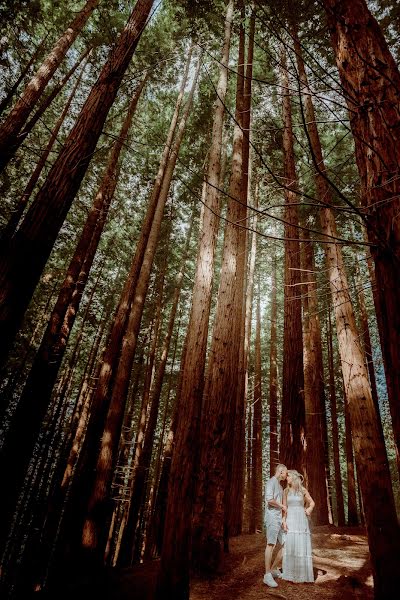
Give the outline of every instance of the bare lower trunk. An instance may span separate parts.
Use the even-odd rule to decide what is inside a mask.
[[[282,396],[281,435],[279,451],[280,461],[302,472],[305,466],[305,424],[302,319],[300,263],[299,222],[296,191],[298,187],[294,151],[294,143],[292,127],[292,113],[287,66],[287,57],[282,49],[282,63],[281,68],[283,92],[283,119],[284,127],[283,138],[285,190],[285,244],[284,305],[284,329],[283,352]]]
[[[164,210],[184,133],[187,120],[191,109],[201,62],[200,58],[185,110],[180,121],[176,137],[165,172],[150,234],[148,239],[145,253],[126,328],[126,332],[122,342],[121,353],[111,393],[110,403],[106,419],[96,466],[96,472],[87,507],[87,516],[83,527],[82,538],[82,547],[85,556],[102,564],[111,514],[110,509],[110,490],[116,459],[125,405],[143,310],[149,283],[151,271],[158,242]]]
[[[219,193],[224,106],[227,84],[231,26],[233,15],[233,1],[230,0],[227,7],[224,44],[213,124],[212,141],[209,156],[205,205],[211,210],[205,210],[200,238],[193,292],[193,298],[181,371],[181,387],[177,412],[178,417],[174,443],[175,447],[171,467],[164,533],[164,539],[157,593],[158,600],[174,597],[178,600],[187,599],[189,594],[189,575],[191,536],[191,520],[193,507],[196,463],[198,456],[198,448],[192,447],[198,440],[204,377],[204,370],[213,275],[215,246],[219,222]],[[176,506],[181,507],[177,513]]]
[[[340,465],[339,440],[337,404],[334,365],[333,347],[331,318],[329,311],[328,318],[328,330],[327,334],[328,354],[329,378],[330,408],[331,412],[332,434],[332,450],[334,466],[335,480],[336,512],[337,525],[341,527],[345,525],[344,499],[343,496],[343,486]]]
[[[320,326],[318,313],[317,288],[315,273],[314,252],[312,243],[303,243],[302,250],[302,262],[304,310],[304,393],[306,417],[307,470],[307,487],[315,502],[316,506],[313,512],[313,522],[317,525],[329,524],[328,511],[326,460],[324,437],[325,429],[324,425],[326,421],[323,370],[322,348]]]
[[[269,450],[270,454],[269,460],[270,462],[270,476],[272,477],[275,473],[276,467],[279,463],[278,444],[278,420],[277,413],[278,391],[277,354],[277,268],[276,251],[272,258],[271,296],[270,331],[270,344],[269,361],[270,365],[269,390],[269,400],[270,444]]]

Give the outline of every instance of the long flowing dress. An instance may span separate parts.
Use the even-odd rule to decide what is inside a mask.
[[[287,496],[287,516],[286,520],[288,529],[283,551],[282,574],[282,579],[297,583],[314,581],[313,571],[312,556],[311,536],[308,519],[304,509],[304,499],[302,494],[296,494],[289,492]]]

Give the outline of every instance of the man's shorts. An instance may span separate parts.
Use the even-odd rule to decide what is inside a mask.
[[[274,545],[277,543],[283,545],[285,540],[284,531],[281,525],[281,520],[273,519],[268,519],[266,525],[266,531],[267,543]]]

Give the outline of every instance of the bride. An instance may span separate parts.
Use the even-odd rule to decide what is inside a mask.
[[[286,533],[286,537],[283,554],[282,571],[281,579],[297,583],[314,581],[312,558],[311,536],[308,517],[310,516],[315,504],[308,491],[302,486],[303,476],[295,470],[289,470],[287,477],[287,486],[284,491],[283,501],[283,505],[287,507],[287,513],[285,510],[282,526]]]

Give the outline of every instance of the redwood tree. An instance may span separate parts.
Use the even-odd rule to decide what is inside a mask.
[[[43,269],[54,244],[56,238],[88,167],[109,111],[115,99],[124,75],[133,55],[147,21],[154,0],[138,0],[124,29],[119,37],[85,103],[77,120],[51,169],[46,181],[38,193],[18,231],[9,244],[0,255],[0,333],[2,341],[0,355],[0,365],[4,362]]]
[[[287,67],[287,58],[283,49],[281,67],[283,95],[283,140],[285,195],[285,261],[284,284],[284,329],[283,352],[281,434],[279,450],[280,461],[302,472],[305,465],[305,422],[302,322],[300,259],[299,224],[297,201],[297,194],[298,186],[295,161],[292,119],[291,97]]]
[[[191,522],[195,490],[195,474],[197,455],[193,451],[193,441],[198,439],[204,378],[204,371],[213,276],[216,236],[219,223],[219,197],[218,188],[220,180],[224,103],[227,88],[228,66],[233,8],[233,0],[229,0],[226,15],[224,40],[213,123],[211,147],[209,153],[205,206],[210,209],[203,212],[203,220],[196,264],[192,304],[181,370],[181,388],[176,412],[174,448],[170,472],[160,576],[158,583],[157,597],[167,599],[173,596],[178,600],[188,598],[191,537]],[[176,506],[181,507],[177,513]]]
[[[14,150],[15,139],[24,125],[27,119],[51,78],[65,57],[67,51],[71,46],[84,26],[91,14],[98,4],[99,0],[87,0],[83,8],[78,13],[58,40],[34,76],[29,82],[20,96],[13,108],[0,128],[0,171],[4,168],[11,156]]]
[[[391,54],[379,24],[369,10],[365,0],[323,0],[339,73],[349,111],[350,124],[354,139],[357,165],[361,180],[363,204],[367,210],[366,225],[375,267],[378,321],[394,434],[398,464],[400,469],[400,413],[398,399],[400,384],[400,289],[398,283],[400,276],[400,222],[398,218],[400,202],[400,74],[398,66]]]

